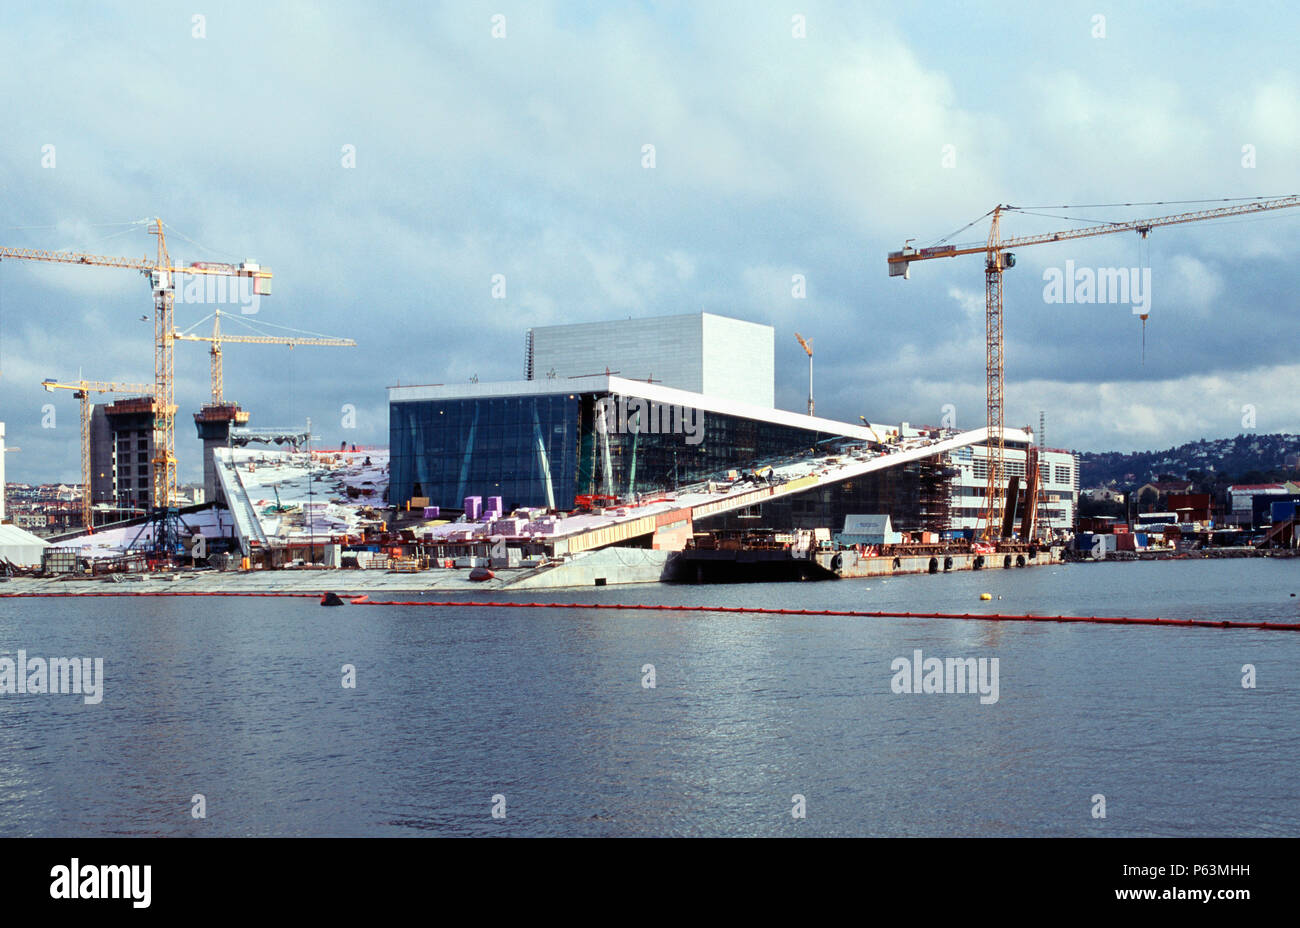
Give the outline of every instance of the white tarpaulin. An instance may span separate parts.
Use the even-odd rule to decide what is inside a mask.
[[[0,524],[0,560],[16,566],[24,567],[41,566],[43,550],[49,546],[48,542],[12,524]]]

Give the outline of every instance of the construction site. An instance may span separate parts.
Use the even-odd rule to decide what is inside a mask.
[[[138,382],[45,379],[46,392],[68,391],[80,402],[81,530],[48,540],[37,563],[8,561],[8,573],[90,582],[184,577],[190,585],[434,589],[449,585],[529,587],[612,585],[631,582],[838,578],[1035,566],[1063,558],[1073,545],[1079,480],[1076,456],[1045,443],[1045,422],[1013,428],[1005,422],[1002,275],[1015,265],[1014,249],[1130,230],[1144,238],[1158,227],[1293,207],[1300,199],[1292,196],[1040,235],[1001,238],[1005,205],[990,210],[988,238],[980,244],[907,247],[887,255],[888,274],[908,278],[915,262],[978,254],[984,257],[986,305],[986,420],[978,429],[829,419],[815,415],[812,339],[793,333],[808,362],[807,413],[774,408],[774,328],[709,312],[528,329],[521,381],[389,386],[389,446],[318,448],[308,420],[304,427],[250,427],[251,413],[225,394],[223,345],[352,347],[354,340],[253,323],[217,310],[182,332],[173,323],[177,287],[192,279],[220,278],[260,299],[271,294],[271,270],[255,262],[173,264],[161,219],[149,223],[157,255],[139,259],[0,247],[0,259],[128,269],[147,277],[154,316],[154,379]],[[178,491],[174,351],[181,340],[207,344],[212,396],[192,416],[202,449],[203,499],[184,504]],[[362,570],[345,581],[321,578],[318,570]],[[1293,529],[1268,536],[1294,543]]]

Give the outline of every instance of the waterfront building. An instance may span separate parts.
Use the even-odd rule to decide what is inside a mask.
[[[689,487],[763,478],[768,468],[826,456],[843,447],[878,454],[958,436],[955,430],[915,428],[907,424],[849,423],[772,408],[771,328],[705,314],[534,329],[529,338],[525,381],[389,387],[391,471],[390,501],[459,512],[467,499],[497,500],[505,513],[531,507],[567,512],[584,505],[615,506],[651,499]],[[711,517],[705,528],[841,528],[850,515],[890,515],[895,531],[932,532],[978,527],[986,483],[987,449],[973,436],[964,445],[927,458],[913,455],[893,466],[841,480],[824,479],[814,488]],[[1079,469],[1073,454],[1057,449],[1037,452],[1030,432],[1008,429],[1006,444],[1007,477],[1024,477],[1027,456],[1042,454],[1038,517],[1042,526],[1065,532],[1073,526]],[[721,377],[722,355],[714,351],[709,334],[716,327],[767,360]],[[1025,491],[1022,478],[1017,506],[1023,512]],[[624,369],[648,376],[643,379],[625,376]]]
[[[434,505],[457,508],[466,496],[501,497],[507,510],[529,505],[569,511],[579,496],[629,497],[659,493],[702,480],[726,477],[729,470],[807,454],[835,440],[873,441],[873,432],[865,427],[602,374],[566,379],[390,388],[391,500],[400,505],[412,497],[426,498]],[[898,435],[899,427],[877,426],[875,434]]]
[[[1286,485],[1281,483],[1266,483],[1264,484],[1235,484],[1227,488],[1228,510],[1225,520],[1227,524],[1251,527],[1254,520],[1253,515],[1255,497],[1275,496],[1282,499],[1288,492]],[[1267,511],[1266,504],[1263,509]]]
[[[1037,452],[1040,466],[1037,521],[1038,527],[1055,532],[1072,532],[1077,513],[1079,470],[1077,458],[1073,453],[1063,449],[1044,449]],[[956,450],[952,455],[954,463],[960,471],[952,481],[953,503],[950,528],[972,531],[983,524],[979,521],[987,493],[988,465],[988,447],[978,445]],[[1004,491],[1012,477],[1018,478],[1021,490],[1017,509],[1023,513],[1024,493],[1030,449],[1028,443],[1008,441],[1004,455],[1006,472],[1002,484]]]

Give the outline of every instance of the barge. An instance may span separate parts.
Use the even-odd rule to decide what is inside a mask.
[[[844,545],[831,542],[826,528],[781,532],[765,530],[695,534],[684,550],[669,555],[664,578],[671,582],[708,583],[843,579],[987,569],[1014,569],[1062,562],[1066,553],[1063,546],[1020,542],[989,544],[962,542],[924,544]]]

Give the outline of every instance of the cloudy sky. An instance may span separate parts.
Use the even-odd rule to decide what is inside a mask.
[[[819,414],[937,424],[949,402],[961,427],[983,424],[983,274],[979,256],[918,263],[908,281],[886,277],[885,255],[911,237],[928,246],[1003,203],[1037,208],[1006,220],[1008,236],[1181,211],[1189,206],[1082,207],[1296,193],[1300,146],[1300,83],[1294,63],[1300,15],[1285,4],[767,3],[201,3],[48,4],[0,8],[0,198],[0,245],[137,256],[153,253],[141,218],[162,216],[177,261],[254,259],[274,269],[274,290],[253,321],[357,339],[357,349],[232,346],[226,352],[226,389],[265,427],[312,421],[326,442],[387,443],[386,385],[521,378],[527,326],[711,310],[776,327],[778,407],[803,410],[807,370],[794,331],[814,340]],[[1294,316],[1300,209],[1156,231],[1144,246],[1133,233],[1024,249],[1006,276],[1007,423],[1032,424],[1046,411],[1049,445],[1092,450],[1153,448],[1240,432],[1247,403],[1259,431],[1300,431],[1300,379]],[[10,481],[77,478],[76,400],[40,390],[41,378],[152,380],[151,296],[135,272],[0,261],[0,417],[7,422]],[[1044,270],[1076,267],[1150,267],[1153,296],[1142,359],[1140,323],[1129,306],[1045,303]],[[199,447],[188,416],[209,393],[205,345],[177,345],[178,447],[184,480],[199,477]],[[180,305],[176,321],[186,328],[211,310]],[[988,226],[976,224],[953,241],[980,241]],[[56,428],[42,428],[44,404],[55,404]],[[496,274],[505,275],[506,299],[491,294]],[[355,429],[343,429],[345,405],[356,407]],[[792,295],[794,274],[806,279],[806,297]]]

